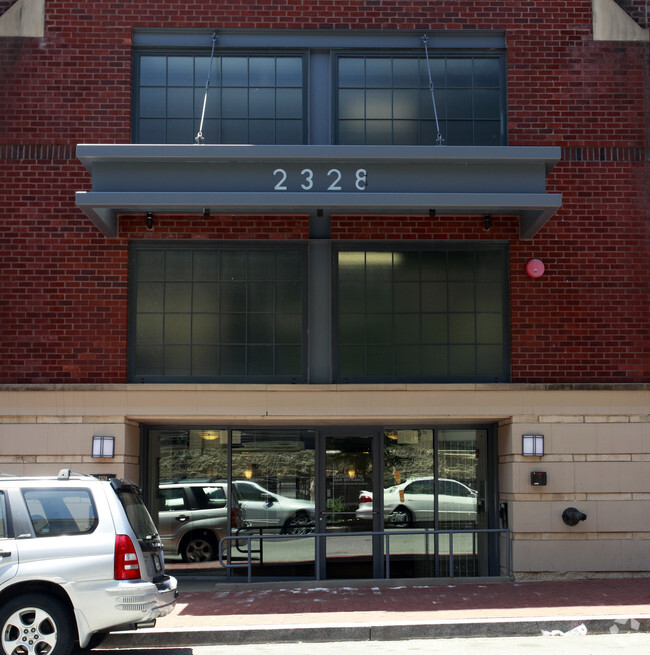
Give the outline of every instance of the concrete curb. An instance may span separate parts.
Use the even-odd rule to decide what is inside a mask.
[[[352,623],[261,626],[234,626],[201,628],[149,629],[111,633],[102,644],[102,648],[169,647],[219,645],[236,645],[270,643],[365,641],[394,641],[412,639],[540,636],[544,631],[564,633],[584,625],[588,634],[596,634],[650,632],[650,615],[637,618],[612,615],[597,617],[547,617],[516,619],[454,620],[417,623],[356,624]]]

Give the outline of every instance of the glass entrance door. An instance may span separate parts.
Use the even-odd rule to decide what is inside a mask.
[[[319,532],[328,536],[321,538],[321,556],[324,560],[324,577],[329,579],[382,577],[381,538],[370,534],[381,530],[378,495],[374,493],[378,486],[378,474],[380,470],[378,442],[378,434],[346,432],[334,435],[323,434],[323,440],[325,453],[324,462],[325,474],[319,524]]]

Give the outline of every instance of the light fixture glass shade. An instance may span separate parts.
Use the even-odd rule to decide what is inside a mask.
[[[114,458],[114,449],[115,437],[111,436],[92,436],[92,458]]]
[[[522,436],[522,456],[533,456],[540,457],[544,455],[544,435],[527,434]]]

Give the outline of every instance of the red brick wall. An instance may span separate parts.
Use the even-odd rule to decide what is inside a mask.
[[[518,382],[650,382],[649,258],[647,133],[649,75],[646,44],[594,43],[591,39],[591,0],[558,3],[554,0],[531,2],[336,0],[319,0],[308,3],[239,1],[129,2],[93,3],[47,0],[44,39],[0,39],[0,280],[0,383],[126,382],[128,242],[137,238],[307,238],[307,221],[302,217],[213,217],[209,218],[157,217],[153,232],[147,231],[141,216],[121,219],[119,237],[106,239],[74,205],[74,191],[89,188],[89,176],[73,154],[76,143],[126,143],[130,142],[132,28],[441,29],[497,29],[506,31],[508,69],[508,128],[510,145],[562,146],[563,158],[549,178],[548,192],[563,194],[563,207],[531,242],[518,240],[516,219],[495,216],[489,233],[479,217],[333,219],[333,238],[508,239],[511,251],[512,380]],[[524,265],[531,256],[544,260],[547,273],[536,281],[525,276]]]

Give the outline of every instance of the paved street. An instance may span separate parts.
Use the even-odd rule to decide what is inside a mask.
[[[291,651],[303,654],[307,649],[310,655],[329,655],[333,653],[361,655],[412,655],[423,654],[466,655],[471,652],[483,655],[535,654],[572,655],[608,655],[619,652],[650,653],[650,634],[637,634],[566,636],[547,636],[510,638],[446,639],[368,642],[337,642],[301,644],[261,644],[233,646],[229,645],[200,647],[140,649],[94,650],[93,655],[195,655],[286,655]]]

